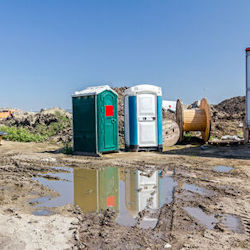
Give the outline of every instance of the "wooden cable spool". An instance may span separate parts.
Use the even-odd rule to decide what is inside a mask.
[[[180,136],[180,132],[178,124],[174,121],[173,120],[169,120],[163,119],[163,146],[165,146],[166,147],[175,145],[178,141]]]
[[[211,123],[210,106],[206,98],[202,98],[199,108],[193,109],[184,109],[183,105],[180,99],[177,100],[176,107],[176,119],[178,126],[179,124],[180,131],[180,135],[179,142],[183,141],[184,137],[184,132],[193,131],[200,131],[202,135],[203,140],[206,142],[209,140],[211,128]]]

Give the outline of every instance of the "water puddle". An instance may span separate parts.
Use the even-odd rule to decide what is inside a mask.
[[[39,197],[41,198],[31,200],[30,202],[39,204],[35,207],[53,207],[62,206],[68,203],[73,203],[74,201],[74,194],[72,186],[73,180],[73,169],[71,168],[61,168],[60,166],[59,170],[63,170],[66,172],[49,173],[50,178],[48,178],[48,173],[46,173],[40,174],[45,177],[35,177],[32,179],[39,181],[39,182],[60,194],[57,198],[52,197]]]
[[[5,186],[0,186],[0,191],[9,190],[9,188]]]
[[[215,166],[214,169],[216,172],[225,173],[227,173],[233,170],[234,168],[229,166],[217,165],[219,166]]]
[[[188,214],[195,218],[201,224],[205,226],[206,228],[210,229],[214,229],[215,224],[218,222],[214,215],[209,215],[202,211],[202,209],[193,207],[187,207],[183,208],[188,212]]]
[[[225,227],[234,232],[238,233],[242,233],[242,226],[240,218],[237,216],[229,214],[225,215],[222,219],[222,223]]]
[[[33,213],[33,215],[40,216],[47,216],[52,215],[55,213],[47,209],[38,209],[40,210],[35,210]]]
[[[111,206],[117,213],[116,223],[126,226],[134,226],[137,222],[139,212],[143,210],[147,211],[146,215],[140,222],[140,227],[147,228],[155,227],[157,220],[155,215],[158,209],[165,204],[172,202],[174,189],[177,185],[188,191],[194,192],[202,195],[206,193],[205,189],[192,184],[176,182],[172,177],[160,171],[147,171],[143,172],[138,170],[122,169],[109,167],[96,169],[62,168],[63,172],[49,173],[43,173],[38,177],[33,178],[58,193],[59,197],[40,197],[29,202],[41,210],[36,210],[33,214],[40,215],[46,215],[49,208],[61,206],[68,204],[75,204],[79,206],[84,213],[99,212]]]
[[[188,214],[195,218],[198,222],[204,226],[209,229],[214,229],[216,224],[219,223],[220,223],[227,229],[237,233],[241,233],[242,231],[242,226],[240,218],[234,215],[228,214],[224,214],[220,216],[217,217],[213,214],[206,214],[201,208],[193,207],[187,207],[183,208],[188,212]]]
[[[200,194],[201,195],[207,195],[211,193],[211,192],[204,188],[198,186],[194,184],[190,184],[181,182],[179,180],[178,185],[178,186],[182,188],[187,191],[189,191]]]

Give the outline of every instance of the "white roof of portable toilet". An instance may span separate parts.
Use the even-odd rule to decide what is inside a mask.
[[[117,94],[111,87],[107,85],[102,85],[104,86],[99,86],[89,87],[81,91],[76,91],[73,95],[73,97],[82,96],[98,95],[100,93],[106,90],[110,90],[111,91],[115,94],[117,95]]]
[[[153,85],[143,84],[141,85],[137,85],[130,88],[125,91],[125,95],[128,96],[134,96],[141,93],[141,94],[144,93],[156,94],[158,96],[162,96],[162,92],[161,87],[160,87]]]

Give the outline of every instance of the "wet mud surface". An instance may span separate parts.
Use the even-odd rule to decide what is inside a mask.
[[[0,223],[9,230],[0,230],[0,245],[22,249],[26,246],[39,247],[43,249],[51,249],[51,237],[56,235],[63,238],[59,249],[162,249],[166,248],[175,249],[250,249],[250,243],[250,194],[250,176],[249,145],[241,146],[239,156],[237,147],[209,147],[207,151],[196,148],[173,148],[161,154],[148,152],[111,154],[98,158],[79,156],[70,156],[53,153],[53,147],[47,151],[47,146],[38,144],[29,148],[23,148],[23,144],[12,143],[1,148],[0,171]],[[32,243],[31,237],[36,237],[34,231],[46,228],[41,237]],[[25,230],[25,235],[18,237],[14,241],[14,230]],[[54,246],[58,246],[59,242],[54,242]],[[54,227],[49,226],[52,220]],[[229,152],[233,156],[228,158]]]
[[[226,166],[222,166],[218,165],[220,166],[215,166],[214,170],[217,172],[223,173],[227,173],[234,169],[233,167]]]

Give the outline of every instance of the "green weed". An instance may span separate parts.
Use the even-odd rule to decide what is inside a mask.
[[[42,135],[37,133],[34,134],[30,132],[26,129],[22,127],[19,127],[19,128],[12,126],[14,127],[1,126],[0,129],[0,131],[3,131],[9,134],[5,136],[3,136],[4,139],[12,141],[27,142],[40,142],[45,140],[47,138]]]
[[[73,150],[72,143],[66,143],[63,148],[62,151],[62,153],[67,154],[72,154],[73,152]]]
[[[12,127],[2,126],[0,127],[0,131],[4,131],[8,133],[8,135],[3,137],[4,139],[12,141],[27,142],[42,142],[56,135],[61,131],[62,131],[67,128],[70,128],[72,125],[71,119],[67,118],[63,113],[57,112],[55,114],[57,121],[53,122],[52,121],[49,125],[43,124],[45,123],[37,124],[32,128],[28,129],[24,127],[20,126],[21,127],[10,126]],[[69,147],[66,151],[70,151]]]
[[[214,140],[219,139],[215,136],[211,136],[210,135],[209,140]]]

